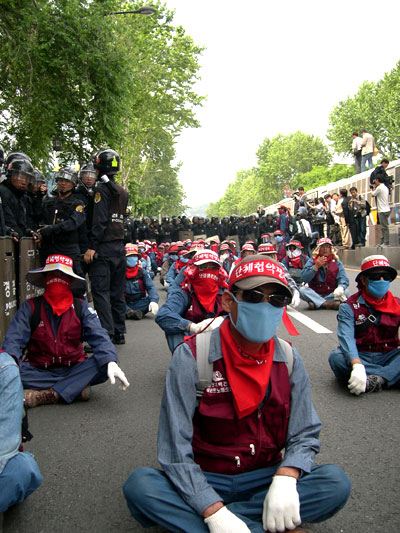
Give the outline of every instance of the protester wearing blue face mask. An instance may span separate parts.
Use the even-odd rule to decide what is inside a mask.
[[[165,279],[168,285],[168,292],[173,289],[176,285],[175,280],[178,279],[178,283],[181,283],[183,280],[183,273],[184,269],[189,265],[190,260],[196,252],[196,248],[191,249],[193,250],[183,249],[180,250],[176,253],[169,256],[173,261],[173,262],[169,269]]]
[[[158,438],[158,459],[163,471],[141,467],[132,472],[124,486],[124,493],[133,517],[146,528],[156,524],[170,531],[189,531],[217,533],[258,533],[284,531],[301,532],[296,527],[302,522],[318,522],[328,519],[346,503],[350,490],[350,481],[341,468],[335,465],[313,465],[314,456],[320,449],[319,435],[321,424],[312,404],[308,377],[298,351],[275,336],[285,307],[293,298],[280,263],[261,255],[252,255],[241,260],[231,272],[228,290],[222,294],[222,308],[230,315],[211,334],[203,333],[189,337],[175,349],[166,377],[166,384],[162,402]]]
[[[394,297],[389,290],[390,284],[397,276],[397,272],[390,264],[387,258],[381,254],[365,257],[361,266],[361,272],[357,275],[356,280],[359,291],[348,298],[346,302],[340,306],[338,316],[338,329],[337,333],[340,345],[338,349],[332,351],[329,358],[331,368],[338,380],[347,382],[350,393],[357,395],[370,392],[378,392],[385,388],[392,387],[400,382],[400,355],[398,330],[400,323],[400,298]]]
[[[129,319],[138,320],[142,319],[145,314],[149,312],[155,315],[158,311],[158,305],[159,297],[157,291],[151,278],[147,271],[142,267],[142,263],[139,259],[139,254],[138,245],[128,243],[125,248],[127,258],[126,281],[125,297],[126,303],[126,317]]]

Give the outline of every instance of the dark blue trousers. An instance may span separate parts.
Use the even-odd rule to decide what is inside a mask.
[[[41,390],[53,387],[60,397],[68,403],[71,403],[82,391],[86,386],[104,383],[108,378],[106,365],[99,369],[94,358],[92,357],[82,362],[70,367],[64,367],[45,369],[35,367],[26,362],[21,363],[20,372],[22,382],[24,389],[28,389]]]
[[[144,527],[150,527],[156,524],[175,532],[208,533],[208,528],[201,516],[183,500],[164,472],[150,468],[138,468],[131,473],[123,487],[124,494],[133,517]],[[275,466],[233,476],[205,472],[208,483],[218,492],[228,509],[244,521],[253,533],[264,533],[262,521],[263,502],[277,468]],[[344,506],[350,494],[351,482],[342,469],[336,465],[313,466],[311,473],[303,475],[296,484],[300,500],[300,511],[302,522],[319,522],[330,518]]]

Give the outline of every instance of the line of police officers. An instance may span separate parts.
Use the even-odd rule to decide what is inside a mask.
[[[48,255],[57,253],[71,257],[74,262],[74,270],[80,277],[89,272],[93,301],[101,323],[115,344],[125,344],[125,309],[124,290],[126,263],[124,244],[124,223],[128,202],[128,193],[114,179],[120,168],[120,159],[118,153],[110,149],[100,150],[94,154],[92,161],[82,167],[78,175],[72,168],[64,167],[56,175],[57,189],[48,197],[45,177],[34,168],[28,155],[21,152],[13,152],[4,157],[4,151],[0,148],[0,164],[4,165],[5,179],[0,185],[0,235],[12,237],[15,242],[25,236],[33,237],[40,247],[40,257],[43,265]],[[83,293],[75,295],[82,297]]]
[[[187,216],[177,217],[164,217],[159,225],[157,217],[147,217],[132,219],[128,217],[127,222],[128,242],[132,242],[148,240],[157,242],[158,245],[162,242],[175,242],[179,240],[179,232],[186,231],[192,231],[194,236],[201,235],[208,237],[218,236],[221,242],[226,239],[231,235],[239,235],[240,246],[251,237],[261,243],[261,237],[264,233],[268,233],[272,234],[277,228],[277,223],[271,214],[264,216],[264,212],[259,212],[257,218],[254,214],[247,217],[234,215],[223,217],[221,220],[216,216],[211,217],[211,221],[203,217],[193,216],[192,222]]]

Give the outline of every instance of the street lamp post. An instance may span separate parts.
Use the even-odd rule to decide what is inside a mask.
[[[121,15],[130,14],[151,15],[155,13],[156,13],[156,9],[154,7],[150,6],[144,6],[136,10],[128,11],[112,12],[108,14],[110,15]]]

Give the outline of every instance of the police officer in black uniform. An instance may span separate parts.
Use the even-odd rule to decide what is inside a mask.
[[[75,273],[81,277],[85,277],[80,262],[80,249],[79,244],[81,231],[86,232],[84,203],[73,193],[77,180],[77,175],[74,169],[65,166],[56,173],[57,196],[45,198],[42,204],[40,225],[38,232],[42,238],[40,250],[41,263],[44,265],[47,257],[53,254],[61,254],[70,257],[73,261],[73,269]],[[83,297],[84,293],[84,287],[78,291],[73,291],[75,296]]]
[[[172,234],[174,230],[174,227],[170,221],[169,217],[163,217],[162,221],[161,230],[160,232],[161,240],[168,243],[172,242]]]
[[[92,162],[90,161],[81,167],[78,173],[78,184],[73,193],[75,197],[82,201],[85,207],[86,224],[80,227],[79,241],[79,245],[81,257],[89,247],[89,233],[92,225],[94,197],[96,181],[96,170],[95,170]],[[88,272],[88,265],[81,261],[81,266],[84,273]]]
[[[115,182],[115,176],[120,169],[120,158],[118,153],[111,149],[103,149],[95,154],[93,163],[96,170],[98,180],[94,198],[93,219],[91,231],[89,237],[89,247],[84,256],[85,262],[91,265],[89,273],[94,304],[102,325],[107,331],[115,344],[125,344],[125,321],[126,310],[124,297],[126,266],[126,260],[124,244],[124,219],[128,203],[128,192]]]
[[[31,223],[28,219],[26,207],[26,192],[28,185],[34,178],[34,169],[30,161],[29,157],[22,153],[12,153],[7,157],[6,164],[6,180],[0,184],[0,195],[3,209],[6,234],[12,237],[16,243],[23,236],[33,236],[36,240],[36,236],[32,231]]]

